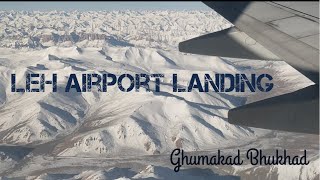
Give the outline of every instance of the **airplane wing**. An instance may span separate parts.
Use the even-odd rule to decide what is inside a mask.
[[[316,84],[295,92],[267,99],[257,102],[249,104],[230,110],[228,114],[229,122],[233,124],[262,128],[306,133],[319,134],[319,2],[225,2],[214,1],[210,2],[206,1],[204,3],[235,25],[234,27],[185,41],[179,44],[179,51],[196,54],[248,59],[271,60],[283,60],[314,82]]]

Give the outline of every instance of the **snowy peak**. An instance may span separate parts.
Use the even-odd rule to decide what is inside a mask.
[[[56,45],[67,47],[75,45],[82,47],[100,47],[106,45],[125,46],[159,47],[168,49],[176,48],[179,42],[204,34],[225,29],[232,25],[214,11],[118,11],[111,11],[79,12],[75,11],[69,12],[60,12],[56,11],[46,12],[32,11],[34,12],[18,11],[0,11],[0,18],[2,19],[0,23],[0,47],[21,48],[44,48]]]

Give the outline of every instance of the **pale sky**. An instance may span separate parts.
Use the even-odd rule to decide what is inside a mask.
[[[115,10],[128,10],[126,9],[135,10],[209,10],[211,9],[200,1],[195,1],[191,2],[185,1],[160,1],[148,2],[142,1],[134,2],[130,1],[126,2],[122,1],[123,2],[115,1],[107,1],[103,2],[99,1],[68,1],[54,2],[44,1],[40,2],[32,1],[31,2],[23,1],[19,2],[1,1],[0,4],[0,10],[24,10],[29,11],[38,10],[42,11],[49,10],[58,10],[58,11],[62,10],[66,11],[73,10],[85,11],[94,10],[108,10],[106,11]]]

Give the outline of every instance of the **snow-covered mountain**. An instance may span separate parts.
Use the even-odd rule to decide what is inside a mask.
[[[32,12],[20,11],[22,12],[8,11],[0,11],[0,47],[31,48],[43,48],[54,45],[59,46],[68,46],[76,45],[80,47],[100,47],[107,44],[116,45],[132,45],[146,47],[161,47],[169,49],[176,48],[178,43],[184,40],[199,36],[198,35],[221,30],[231,26],[225,19],[213,11],[131,11],[100,11],[80,12],[76,11],[70,12],[59,12],[55,11],[47,12],[40,12],[36,11]]]
[[[226,121],[228,109],[235,107],[245,100],[241,97],[237,97],[233,95],[210,92],[202,93],[195,91],[188,93],[172,93],[172,73],[180,75],[179,79],[182,85],[186,85],[193,72],[202,73],[223,72],[236,73],[242,71],[240,67],[235,67],[226,60],[217,58],[183,54],[178,52],[170,52],[149,48],[123,47],[105,47],[104,49],[90,48],[81,49],[81,54],[78,47],[62,48],[52,47],[41,50],[22,52],[18,50],[12,50],[12,54],[2,55],[2,85],[5,90],[2,101],[1,117],[2,142],[9,144],[38,144],[53,140],[59,135],[66,135],[72,132],[72,138],[65,142],[66,151],[60,152],[65,155],[86,154],[108,154],[119,153],[119,149],[138,149],[143,154],[155,154],[165,152],[175,147],[183,147],[189,150],[196,150],[209,148],[213,145],[229,144],[226,140],[236,139],[240,137],[254,137],[254,131],[230,124]],[[165,74],[161,87],[161,92],[134,92],[122,92],[115,85],[105,93],[99,92],[95,89],[91,92],[76,93],[72,92],[64,92],[67,77],[72,73],[101,73],[108,72],[118,75],[128,73],[149,73],[160,72]],[[25,74],[30,72],[45,73],[49,79],[54,72],[58,75],[58,92],[54,93],[48,90],[40,93],[11,93],[10,77],[11,73],[17,73],[17,86],[23,86],[25,82]],[[109,56],[113,60],[107,60]],[[196,68],[192,66],[198,64]]]
[[[0,142],[4,147],[0,146],[0,173],[8,177],[26,177],[38,179],[114,179],[123,177],[135,179],[154,178],[197,178],[207,171],[198,170],[188,170],[180,176],[169,171],[167,157],[174,148],[182,148],[187,151],[208,151],[219,148],[224,149],[253,146],[270,149],[280,146],[282,148],[290,147],[285,142],[287,137],[294,136],[293,142],[309,142],[303,146],[293,143],[291,148],[298,149],[308,147],[314,160],[310,166],[302,167],[300,174],[294,174],[295,177],[315,178],[320,172],[315,168],[319,163],[315,137],[293,134],[272,132],[265,130],[236,126],[228,123],[227,116],[228,110],[246,103],[269,97],[294,91],[313,83],[284,62],[274,62],[225,58],[185,54],[177,51],[177,45],[180,41],[233,26],[213,11],[160,11],[62,12],[29,12],[1,11],[0,16],[0,89]],[[25,85],[25,73],[42,73],[49,77],[54,73],[58,74],[58,89],[64,89],[69,74],[98,73],[128,74],[145,73],[164,73],[165,77],[161,82],[161,92],[144,92],[121,92],[115,85],[106,92],[97,92],[97,88],[90,92],[77,93],[60,90],[54,93],[50,91],[38,93],[11,93],[10,75],[16,73],[18,86]],[[174,72],[179,75],[179,85],[186,85],[193,73],[203,74],[226,73],[272,73],[276,91],[261,94],[200,92],[172,93],[171,76]],[[234,167],[212,172],[207,172],[207,176],[221,177],[217,174],[227,174],[226,179],[238,176],[248,177],[248,171],[268,177],[281,177],[295,170],[288,167],[245,167]],[[95,164],[100,158],[116,158],[107,165]],[[120,167],[126,164],[131,168],[135,167],[135,163],[139,164],[139,168],[130,170]],[[12,148],[20,149],[20,155],[12,152]],[[69,170],[67,174],[60,172],[62,167]],[[98,167],[98,170],[88,170],[89,167]],[[74,166],[85,168],[75,170]]]

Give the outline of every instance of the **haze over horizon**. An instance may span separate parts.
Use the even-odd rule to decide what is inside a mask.
[[[212,10],[200,1],[196,2],[180,2],[182,1],[170,2],[166,1],[160,2],[142,2],[144,1],[136,2],[118,2],[114,1],[108,2],[101,2],[95,1],[97,2],[75,2],[77,3],[71,2],[0,2],[0,10],[15,10],[24,11],[22,10],[31,11],[46,11],[50,10],[69,11],[76,10],[83,11],[106,10],[110,11],[113,10]]]

